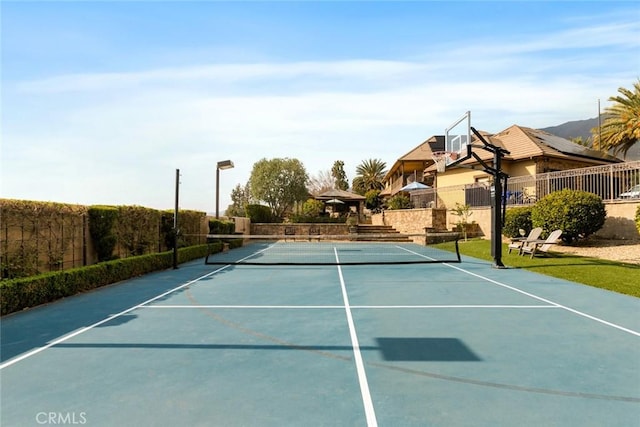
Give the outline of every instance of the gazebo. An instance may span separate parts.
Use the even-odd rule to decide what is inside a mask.
[[[342,202],[348,210],[352,210],[352,206],[359,217],[362,215],[364,208],[365,197],[355,193],[347,191],[337,189],[333,189],[319,195],[314,198],[324,202],[335,201]]]

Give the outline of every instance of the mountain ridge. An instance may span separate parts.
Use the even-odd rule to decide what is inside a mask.
[[[570,140],[577,138],[582,138],[583,141],[592,140],[591,130],[598,127],[598,117],[588,119],[565,122],[566,123],[539,129],[554,135]],[[626,161],[640,160],[640,143],[637,143],[627,152],[626,157],[619,153],[616,157]],[[601,115],[601,120],[604,121],[605,116]]]

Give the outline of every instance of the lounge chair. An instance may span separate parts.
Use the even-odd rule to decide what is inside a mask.
[[[513,250],[518,250],[519,254],[522,254],[521,250],[524,245],[528,242],[530,242],[538,240],[542,232],[542,227],[537,227],[532,229],[527,237],[522,238],[518,239],[514,239],[508,246],[508,254]]]
[[[521,254],[530,253],[532,259],[536,253],[547,253],[552,246],[557,243],[562,234],[562,230],[557,229],[551,232],[549,236],[544,240],[539,240],[528,243],[522,246],[521,250]]]

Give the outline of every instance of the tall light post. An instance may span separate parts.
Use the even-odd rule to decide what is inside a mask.
[[[225,161],[220,161],[217,163],[216,174],[216,219],[219,219],[219,171],[222,169],[230,169],[234,167],[233,161],[229,160],[223,160]]]

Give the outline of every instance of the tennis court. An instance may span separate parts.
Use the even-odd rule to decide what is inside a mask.
[[[291,250],[320,265],[239,265],[226,262],[269,259],[286,262],[275,250],[277,243],[252,244],[220,254],[221,265],[207,265],[201,260],[181,265],[179,269],[159,272],[2,318],[1,425],[20,426],[51,424],[189,426],[486,426],[507,425],[530,426],[631,426],[640,424],[640,299],[515,269],[495,269],[487,262],[462,256],[462,262],[412,263],[417,259],[450,259],[452,255],[425,251],[424,245],[369,243],[292,242]],[[405,264],[381,264],[384,259],[407,260]],[[353,265],[366,258],[371,265]]]

